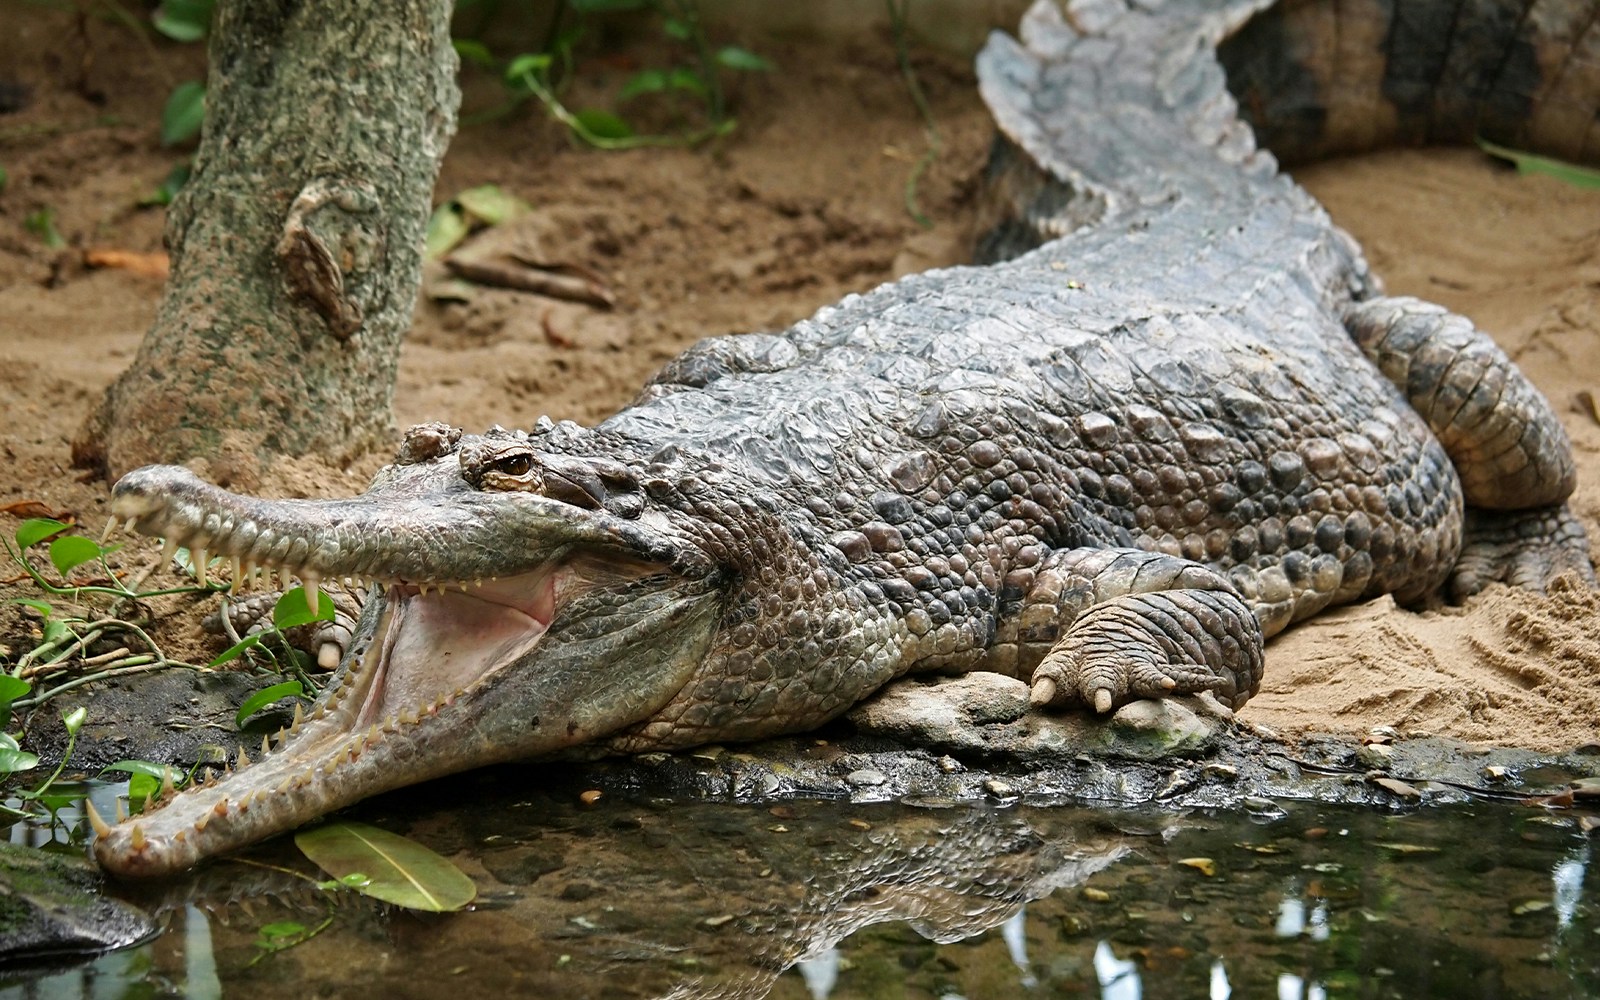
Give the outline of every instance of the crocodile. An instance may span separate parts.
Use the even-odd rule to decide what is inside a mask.
[[[994,215],[977,264],[915,274],[825,308],[783,332],[709,338],[669,363],[630,406],[592,428],[543,418],[526,430],[415,426],[364,495],[344,500],[263,500],[229,493],[176,466],[136,469],[115,484],[111,512],[131,529],[232,561],[236,577],[348,583],[367,596],[335,674],[306,717],[220,778],[165,796],[155,808],[112,827],[96,816],[95,857],[119,876],[158,876],[261,839],[381,791],[496,762],[659,751],[813,729],[907,673],[995,671],[1028,680],[1034,709],[1106,712],[1133,699],[1192,694],[1236,710],[1259,688],[1265,639],[1327,607],[1388,593],[1407,606],[1467,597],[1495,580],[1540,590],[1562,573],[1594,585],[1584,530],[1565,504],[1576,479],[1569,443],[1545,399],[1472,322],[1420,300],[1385,296],[1357,246],[1255,141],[1227,87],[1218,46],[1265,130],[1293,136],[1311,107],[1304,91],[1274,87],[1326,28],[1327,5],[1174,0],[1161,4],[1079,0],[1031,7],[1016,38],[996,32],[978,57],[979,87],[1000,128],[987,178]],[[1388,39],[1446,19],[1459,46],[1422,45],[1442,89],[1423,136],[1521,128],[1500,114],[1521,93],[1525,122],[1539,119],[1528,76],[1551,62],[1542,46],[1594,42],[1596,5],[1535,0],[1527,17],[1506,16],[1500,4],[1395,5]],[[1386,79],[1357,140],[1413,138],[1418,97]],[[1388,8],[1350,3],[1340,46],[1371,46],[1362,65],[1381,65]],[[1482,81],[1460,71],[1457,48],[1505,72]]]

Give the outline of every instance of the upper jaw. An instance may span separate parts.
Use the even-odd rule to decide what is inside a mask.
[[[469,584],[531,570],[576,548],[607,550],[670,566],[689,576],[708,570],[692,548],[649,524],[575,506],[531,492],[480,492],[464,482],[454,462],[438,462],[382,474],[369,492],[355,498],[330,500],[263,500],[239,495],[211,485],[180,466],[148,466],[126,474],[113,488],[112,515],[140,533],[165,538],[169,548],[190,547],[199,573],[213,555],[231,560],[236,582],[252,576],[256,570],[278,571],[312,586],[326,579],[433,586]]]

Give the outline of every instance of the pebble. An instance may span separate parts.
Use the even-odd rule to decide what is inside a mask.
[[[983,783],[983,788],[988,795],[997,799],[1004,799],[1015,798],[1018,793],[1009,783],[996,778],[988,778]]]
[[[880,771],[868,768],[864,768],[850,772],[846,777],[846,782],[855,787],[869,787],[880,786],[887,783],[888,777]]]
[[[1424,795],[1420,790],[1409,784],[1400,780],[1387,777],[1377,777],[1370,779],[1372,784],[1385,790],[1407,802],[1420,802]]]

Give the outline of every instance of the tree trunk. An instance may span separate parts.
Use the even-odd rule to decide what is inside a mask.
[[[114,476],[144,464],[206,458],[217,481],[246,487],[275,456],[318,453],[338,462],[393,437],[391,406],[399,346],[417,299],[432,189],[455,123],[459,94],[449,30],[450,0],[222,0],[213,27],[205,125],[192,176],[170,208],[166,233],[173,269],[161,307],[130,368],[110,388],[73,443],[74,463]]]

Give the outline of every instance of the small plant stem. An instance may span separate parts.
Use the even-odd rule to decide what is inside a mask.
[[[26,793],[26,798],[37,799],[42,798],[64,770],[74,751],[77,737],[77,732],[73,729],[69,729],[68,736],[68,741],[57,767],[45,781],[36,788]]]
[[[728,122],[714,123],[706,128],[683,136],[643,135],[614,138],[597,135],[584,126],[583,122],[566,108],[554,94],[530,73],[525,73],[518,79],[544,104],[550,115],[587,143],[601,149],[614,150],[653,147],[690,146],[728,132]]]
[[[25,677],[38,673],[74,653],[79,652],[104,634],[104,629],[91,627],[91,631],[77,637],[63,648],[50,642],[35,648],[19,660],[19,667],[16,676]],[[33,655],[47,650],[55,653],[37,667],[31,666],[31,660],[37,658]]]
[[[917,193],[919,181],[941,153],[942,139],[916,73],[910,62],[906,9],[910,0],[885,0],[895,44],[897,62],[914,106],[923,121],[928,144],[928,148],[918,160],[906,182],[904,196],[907,211],[918,224],[929,229],[933,222],[919,207]]]
[[[718,67],[712,54],[701,23],[697,0],[671,0],[672,6],[681,20],[689,26],[689,40],[694,50],[701,69],[701,76],[707,89],[707,108],[712,124],[717,127],[725,120],[725,102]]]
[[[75,678],[32,698],[20,699],[12,703],[12,708],[22,710],[35,708],[52,698],[67,691],[97,681],[112,677],[169,668],[182,668],[204,673],[212,672],[208,667],[167,659],[155,660],[143,655],[131,658],[115,667]]]

